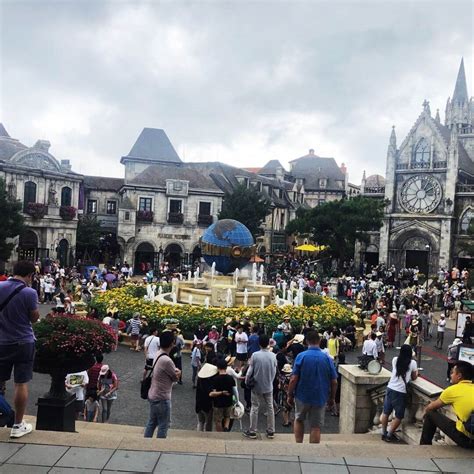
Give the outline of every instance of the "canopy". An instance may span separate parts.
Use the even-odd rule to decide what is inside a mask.
[[[465,307],[470,311],[474,311],[474,300],[461,300],[462,303],[464,307]]]
[[[311,244],[303,244],[305,245],[301,245],[295,248],[295,250],[303,251],[314,252],[321,251],[326,249],[326,246],[321,245],[319,246],[315,246]]]

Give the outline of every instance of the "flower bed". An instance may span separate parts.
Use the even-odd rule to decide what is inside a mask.
[[[318,329],[330,328],[334,325],[341,326],[346,326],[353,316],[349,310],[331,298],[321,297],[321,303],[310,307],[302,306],[287,306],[279,307],[275,305],[270,305],[263,309],[243,307],[233,308],[211,308],[189,305],[162,305],[156,302],[150,302],[132,295],[130,287],[126,286],[106,291],[97,295],[91,301],[91,307],[95,307],[101,316],[105,316],[108,310],[112,307],[118,309],[121,320],[127,320],[131,318],[134,312],[138,312],[147,318],[150,325],[155,325],[162,328],[164,319],[174,318],[180,321],[179,326],[187,336],[192,333],[200,321],[204,321],[209,326],[213,324],[222,325],[227,317],[239,321],[245,317],[252,321],[261,320],[269,330],[273,330],[282,321],[285,316],[289,316],[292,326],[299,329],[305,321],[313,319]]]
[[[25,213],[29,215],[34,219],[42,219],[48,212],[48,206],[44,204],[40,203],[33,202],[29,202],[26,207],[25,209]]]

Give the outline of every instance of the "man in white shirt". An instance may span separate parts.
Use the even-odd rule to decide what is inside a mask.
[[[442,349],[444,340],[444,336],[446,323],[445,316],[444,314],[441,314],[437,326],[437,338],[435,346],[435,348]]]
[[[376,337],[376,334],[372,332],[368,338],[364,342],[362,350],[362,354],[372,358],[377,360],[378,356],[378,352],[377,345],[375,341]]]
[[[158,329],[156,328],[151,331],[151,335],[150,335],[145,339],[144,346],[146,365],[145,369],[147,368],[151,368],[156,357],[160,349],[160,339],[157,334],[158,334]]]

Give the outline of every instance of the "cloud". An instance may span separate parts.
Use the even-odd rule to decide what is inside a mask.
[[[384,174],[386,152],[391,126],[395,124],[400,143],[420,113],[423,99],[430,99],[433,115],[438,107],[443,116],[446,99],[452,93],[460,59],[464,55],[468,79],[472,84],[473,8],[471,1],[340,1],[270,2],[208,1],[102,2],[65,0],[50,2],[2,2],[0,12],[0,118],[12,135],[29,145],[39,138],[50,139],[55,157],[70,159],[75,170],[85,173],[123,175],[119,159],[128,152],[143,127],[164,128],[178,152],[187,160],[218,160],[241,166],[261,166],[275,157],[285,164],[313,149],[322,156],[333,156],[339,164],[345,161],[352,181],[358,183],[363,172]]]

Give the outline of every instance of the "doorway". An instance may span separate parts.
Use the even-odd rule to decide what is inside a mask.
[[[379,261],[379,253],[377,252],[365,252],[364,255],[364,260],[367,264],[367,268],[371,268],[378,265]]]
[[[138,246],[135,252],[134,274],[145,274],[149,269],[154,268],[155,253],[153,245],[147,242],[141,242]]]
[[[419,271],[425,275],[427,275],[428,271],[428,262],[429,252],[422,250],[406,250],[405,268],[413,268],[418,267]]]

